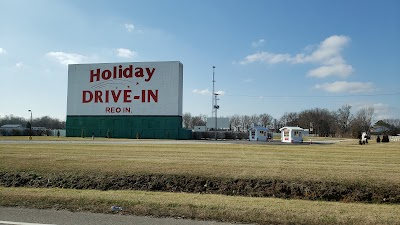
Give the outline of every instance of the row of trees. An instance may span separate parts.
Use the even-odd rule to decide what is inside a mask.
[[[33,118],[32,122],[32,126],[35,127],[44,127],[48,129],[65,129],[65,121],[62,121],[56,118],[52,118],[48,116],[42,116],[44,117],[37,118]],[[0,117],[0,126],[2,126],[8,124],[18,124],[23,126],[27,128],[30,128],[31,124],[30,123],[30,119],[25,119],[25,118],[12,115],[7,115],[9,116]]]
[[[344,105],[336,111],[330,111],[326,109],[317,108],[305,110],[298,113],[296,112],[285,113],[281,118],[277,119],[266,113],[258,115],[234,115],[229,117],[231,126],[230,128],[232,129],[245,131],[250,128],[252,124],[257,124],[276,130],[284,126],[299,126],[303,128],[310,129],[310,133],[320,136],[354,137],[357,138],[360,133],[365,131],[368,132],[372,126],[374,112],[374,108],[363,108],[359,110],[354,114],[351,113],[351,106],[347,105]],[[183,116],[183,127],[191,129],[195,126],[204,126],[206,123],[207,116],[202,115],[198,116],[193,116],[189,113],[185,113]],[[378,121],[374,126],[382,126],[386,127],[390,135],[395,135],[400,133],[400,119],[388,119]]]

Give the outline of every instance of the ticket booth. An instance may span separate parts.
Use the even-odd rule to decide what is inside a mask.
[[[267,141],[268,135],[268,131],[269,129],[265,127],[259,126],[253,126],[249,131],[249,140],[252,141]]]
[[[303,142],[303,133],[305,133],[304,129],[300,127],[283,127],[279,129],[281,132],[281,142],[290,143],[299,143]]]

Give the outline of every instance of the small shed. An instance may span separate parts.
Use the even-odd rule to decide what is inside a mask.
[[[206,130],[206,126],[194,126],[193,132],[205,132]]]
[[[249,140],[252,141],[267,141],[268,135],[268,131],[269,129],[265,127],[259,126],[255,126],[251,128],[250,127],[249,134]]]
[[[281,132],[281,142],[292,143],[299,143],[303,142],[303,139],[304,129],[300,127],[283,127],[279,129]]]

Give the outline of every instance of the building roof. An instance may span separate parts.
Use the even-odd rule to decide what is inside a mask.
[[[285,129],[294,130],[299,130],[304,131],[304,129],[300,127],[296,127],[286,126],[287,127],[283,127],[279,129],[281,131]]]
[[[22,128],[22,125],[18,124],[8,124],[1,126],[1,128]]]
[[[265,127],[259,126],[255,126],[249,129],[252,130],[259,130],[268,131],[269,129]]]

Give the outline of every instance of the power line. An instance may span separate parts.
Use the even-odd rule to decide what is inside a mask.
[[[400,95],[400,93],[382,93],[378,94],[364,94],[344,95],[265,95],[256,95],[258,96],[252,95],[236,95],[224,94],[224,96],[237,97],[241,97],[260,98],[328,98],[347,97],[364,97],[383,96],[387,96]]]

